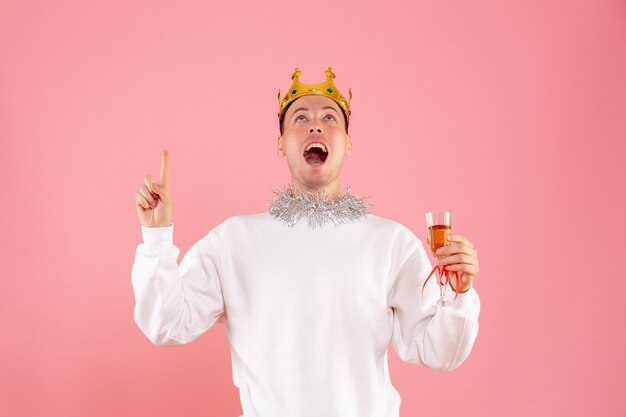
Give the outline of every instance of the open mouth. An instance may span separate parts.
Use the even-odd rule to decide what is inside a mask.
[[[303,155],[303,156],[307,163],[315,166],[320,165],[324,163],[328,156],[328,151],[324,145],[320,143],[313,143],[308,145]]]

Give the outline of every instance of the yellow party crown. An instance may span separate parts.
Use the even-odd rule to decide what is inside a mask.
[[[279,109],[278,113],[279,123],[281,123],[285,112],[290,103],[303,96],[310,95],[321,95],[326,96],[334,100],[340,107],[343,111],[346,118],[346,130],[348,126],[349,118],[351,113],[350,108],[350,101],[346,99],[338,90],[333,81],[335,75],[330,67],[324,72],[327,78],[325,82],[320,84],[303,84],[299,82],[299,77],[301,73],[300,69],[296,68],[292,76],[293,82],[291,87],[281,100],[279,88],[278,93]],[[351,89],[349,89],[349,95],[351,101],[352,98]]]

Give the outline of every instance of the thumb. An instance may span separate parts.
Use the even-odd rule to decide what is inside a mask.
[[[162,188],[159,183],[155,182],[154,181],[151,185],[152,191],[153,192],[159,195],[161,195],[162,191]]]
[[[151,184],[154,190],[154,192],[158,195],[160,200],[165,204],[169,204],[170,200],[169,195],[169,191],[166,186],[160,183],[155,183]]]

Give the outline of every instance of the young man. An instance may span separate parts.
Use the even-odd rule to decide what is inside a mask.
[[[480,301],[472,283],[478,271],[477,251],[463,235],[453,235],[438,264],[463,274],[459,296],[450,307],[434,307],[440,291],[434,283],[426,285],[423,304],[419,293],[432,267],[421,242],[406,226],[371,214],[362,198],[340,191],[340,173],[344,158],[352,152],[348,129],[350,113],[349,102],[333,84],[334,75],[329,67],[326,82],[316,85],[300,84],[297,68],[289,92],[279,102],[278,156],[286,157],[292,177],[290,186],[279,192],[266,213],[228,218],[193,245],[178,266],[179,249],[173,244],[172,202],[169,186],[169,155],[163,151],[160,180],[156,183],[148,175],[136,198],[144,243],[138,245],[132,272],[132,282],[136,300],[134,317],[142,332],[156,345],[182,345],[194,340],[218,322],[225,322],[231,348],[234,384],[239,388],[243,417],[399,417],[400,396],[391,384],[387,362],[389,341],[403,361],[443,371],[455,370],[468,356],[477,335]],[[456,294],[449,286],[446,291],[451,298]]]

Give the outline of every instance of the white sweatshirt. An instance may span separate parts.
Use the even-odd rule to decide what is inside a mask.
[[[134,318],[142,332],[156,345],[176,345],[189,343],[211,328],[217,322],[225,322],[231,349],[234,385],[239,387],[243,417],[399,417],[400,396],[391,383],[387,363],[387,350],[389,342],[403,361],[443,371],[454,370],[468,357],[477,334],[480,302],[475,289],[460,295],[451,307],[432,307],[439,296],[439,288],[432,277],[426,286],[423,306],[420,297],[421,286],[432,267],[421,241],[404,225],[370,214],[358,221],[312,229],[303,218],[292,228],[266,213],[255,215],[230,217],[193,245],[178,266],[179,249],[173,244],[173,226],[156,228],[142,227],[143,244],[138,245],[132,272],[132,281],[136,302]],[[450,299],[455,295],[448,285],[447,294]]]

